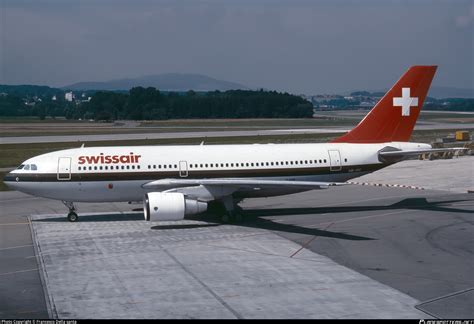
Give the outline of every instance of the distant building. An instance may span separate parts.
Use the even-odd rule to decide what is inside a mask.
[[[74,94],[73,92],[68,92],[66,93],[65,94],[65,100],[71,102],[75,99]]]
[[[58,98],[54,95],[53,94],[52,101],[56,101],[57,99]]]

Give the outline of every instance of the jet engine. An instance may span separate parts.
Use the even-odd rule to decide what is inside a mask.
[[[152,192],[145,194],[143,204],[144,202],[144,216],[146,221],[172,221],[184,219],[184,215],[191,215],[203,212],[207,210],[207,203],[191,199],[186,199],[182,193],[173,193]]]

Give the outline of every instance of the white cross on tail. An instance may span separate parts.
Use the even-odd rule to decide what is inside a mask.
[[[418,106],[418,98],[416,97],[410,97],[410,88],[402,88],[402,97],[394,97],[393,100],[393,106],[401,106],[402,108],[402,116],[410,116],[410,107],[414,107]]]

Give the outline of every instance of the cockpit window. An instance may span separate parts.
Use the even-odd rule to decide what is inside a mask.
[[[35,164],[31,164],[31,170],[37,170],[37,165]]]
[[[24,168],[24,170],[30,170],[30,165],[26,165]]]
[[[16,168],[18,169],[16,170],[20,170],[23,169],[25,165],[23,164],[22,164]]]

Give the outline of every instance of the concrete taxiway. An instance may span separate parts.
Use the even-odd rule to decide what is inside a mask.
[[[131,211],[141,205],[115,204],[79,204],[80,223],[68,223],[65,218],[65,207],[59,202],[27,196],[17,192],[0,192],[0,317],[9,318],[67,317],[72,318],[225,318],[418,318],[422,317],[459,318],[473,317],[474,279],[472,272],[474,265],[474,195],[468,193],[388,187],[353,185],[265,199],[250,199],[243,202],[245,220],[238,224],[222,224],[214,215],[201,215],[179,222],[172,222],[158,225],[143,222],[141,213]],[[467,160],[453,159],[450,173],[454,177],[467,179],[457,166]],[[445,160],[433,161],[405,161],[416,162],[426,169],[441,165]],[[415,178],[420,172],[415,168],[405,168],[400,164],[403,171]],[[436,174],[432,174],[432,183],[436,185]],[[395,167],[393,174],[401,173]]]

